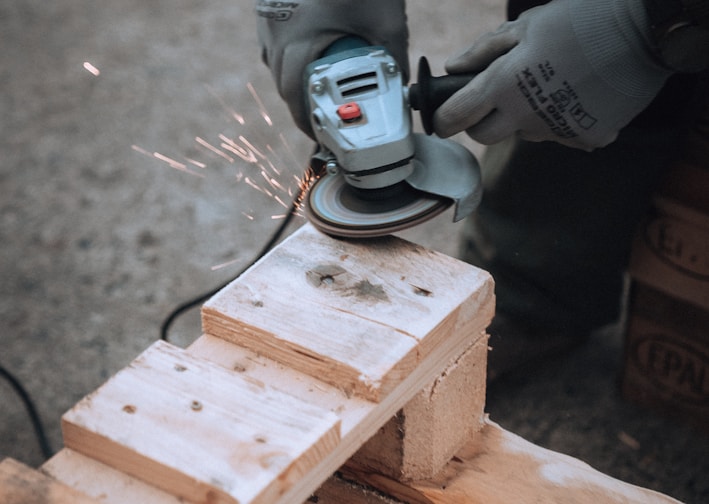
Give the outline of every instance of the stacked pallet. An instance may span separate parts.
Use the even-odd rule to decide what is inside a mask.
[[[158,341],[62,417],[65,448],[36,471],[9,460],[0,463],[0,501],[7,504],[106,503],[298,503],[306,500],[324,503],[367,504],[391,502],[386,494],[407,502],[443,503],[462,502],[674,502],[669,498],[613,480],[570,458],[535,447],[488,421],[483,413],[487,338],[485,330],[494,312],[493,283],[487,272],[393,237],[358,243],[332,239],[306,225],[203,306],[203,335],[186,349]],[[332,474],[338,471],[367,485],[351,484]]]

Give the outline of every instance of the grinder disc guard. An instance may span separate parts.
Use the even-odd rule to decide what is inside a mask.
[[[458,221],[473,211],[479,202],[481,193],[479,167],[473,155],[458,143],[452,141],[416,134],[415,141],[414,172],[405,180],[393,186],[377,189],[359,189],[348,184],[343,174],[326,174],[313,184],[307,198],[307,215],[313,225],[324,233],[337,236],[363,238],[381,236],[409,228],[437,216],[455,202],[456,206],[454,221]]]

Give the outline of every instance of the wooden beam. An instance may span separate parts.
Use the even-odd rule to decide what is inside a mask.
[[[345,476],[358,479],[410,504],[535,504],[539,503],[552,504],[598,504],[681,504],[677,500],[653,491],[628,484],[603,474],[585,463],[571,457],[539,447],[487,420],[484,429],[461,450],[438,476],[424,481],[403,483],[350,465],[343,469]]]
[[[97,504],[97,501],[78,491],[53,479],[46,475],[10,458],[6,458],[0,462],[0,503],[5,504]]]
[[[190,501],[220,503],[272,503],[304,476],[338,445],[340,421],[334,413],[297,399],[264,383],[196,357],[167,343],[157,342],[133,362],[63,416],[62,423],[66,446]]]
[[[68,486],[78,490],[104,504],[126,504],[130,503],[151,504],[185,504],[184,500],[132,476],[68,448],[64,448],[43,464],[42,471]]]
[[[466,326],[482,317],[478,312],[492,297],[492,283],[489,274],[462,262],[394,237],[358,241],[336,240],[319,232],[309,225],[305,225],[238,279],[207,302],[202,309],[203,331],[267,356],[291,368],[298,370],[372,401],[380,401],[399,385],[431,353],[453,334],[462,333],[471,338],[461,352],[478,336]]]

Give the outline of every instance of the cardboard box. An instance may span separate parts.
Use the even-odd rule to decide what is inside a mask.
[[[709,310],[709,213],[704,213],[668,198],[656,197],[652,212],[641,226],[635,238],[629,266],[629,273],[632,279],[655,288],[672,296]],[[709,201],[709,185],[705,196]]]
[[[623,396],[629,400],[682,418],[709,431],[709,170],[696,165],[675,164],[655,199],[652,211],[641,225],[635,238],[629,265],[630,287],[627,303],[624,365],[621,382]]]
[[[628,400],[666,414],[676,416],[709,432],[709,311],[671,296],[638,282],[634,282],[630,288],[625,343],[624,367],[621,379],[622,395]]]

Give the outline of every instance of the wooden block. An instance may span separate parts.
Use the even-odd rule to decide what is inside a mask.
[[[0,503],[5,504],[95,504],[99,501],[91,499],[86,495],[63,484],[46,475],[10,458],[6,458],[0,462]]]
[[[255,503],[274,502],[337,446],[339,439],[339,419],[332,413],[304,402],[291,395],[197,357],[164,342],[157,342],[95,392],[85,398],[63,416],[62,423],[66,446],[175,495],[196,502],[225,503]]]
[[[360,241],[339,240],[325,235],[306,224],[249,270],[205,304],[202,311],[203,329],[205,333],[226,339],[291,367],[372,401],[380,401],[395,388],[435,349],[454,333],[479,334],[470,331],[470,324],[479,324],[480,307],[488,305],[493,295],[489,274],[462,262],[394,237]]]
[[[444,372],[419,393],[366,443],[351,459],[355,464],[398,480],[419,480],[433,477],[442,469],[462,446],[471,440],[484,424],[484,416],[486,377],[487,337],[481,337],[460,356],[449,363]]]
[[[577,459],[542,448],[531,443],[487,420],[479,435],[458,452],[441,473],[435,477],[427,480],[404,483],[349,465],[344,468],[345,477],[361,480],[409,504],[456,504],[460,503],[509,504],[568,504],[681,504],[677,500],[659,493],[628,484],[603,474]]]
[[[709,332],[709,311],[670,296],[654,288],[635,282],[631,286],[627,307],[624,360],[621,382],[623,397],[633,402],[694,425],[709,432]]]
[[[104,504],[120,504],[133,503],[156,504],[184,504],[184,500],[146,483],[138,479],[70,449],[64,448],[43,464],[42,471],[64,484],[89,496]]]

